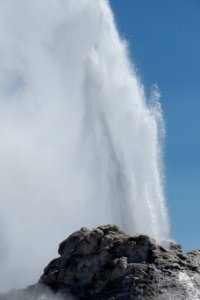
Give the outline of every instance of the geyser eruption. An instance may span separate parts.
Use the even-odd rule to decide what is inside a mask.
[[[160,145],[159,141],[161,116],[158,106],[148,107],[143,91],[128,57],[126,45],[119,37],[108,2],[104,0],[34,0],[1,0],[0,5],[0,59],[0,171],[0,234],[1,238],[0,255],[0,272],[1,290],[22,286],[34,282],[39,276],[43,267],[55,253],[57,245],[67,234],[82,226],[94,226],[106,223],[115,223],[131,233],[145,233],[159,240],[168,237],[169,228],[163,193]]]

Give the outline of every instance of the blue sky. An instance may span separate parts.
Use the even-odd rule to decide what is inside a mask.
[[[183,246],[184,250],[191,250],[194,248],[200,248],[200,214],[200,140],[199,136],[200,128],[200,18],[200,0],[168,0],[164,1],[158,0],[110,0],[111,5],[114,12],[118,28],[122,37],[128,41],[129,45],[130,54],[145,88],[147,95],[149,95],[152,85],[158,84],[161,94],[161,102],[164,114],[166,127],[165,160],[166,192],[172,228],[172,237]]]

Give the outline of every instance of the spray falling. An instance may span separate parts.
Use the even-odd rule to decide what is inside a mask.
[[[108,3],[104,0],[43,0],[1,0],[0,5],[0,132],[0,229],[1,243],[0,254],[1,268],[0,272],[1,290],[27,285],[37,279],[44,265],[55,255],[57,244],[70,233],[81,226],[94,226],[106,223],[115,223],[132,233],[146,233],[157,239],[167,238],[169,229],[162,184],[159,137],[162,120],[159,105],[148,108],[143,92],[128,58],[126,46],[119,38]]]

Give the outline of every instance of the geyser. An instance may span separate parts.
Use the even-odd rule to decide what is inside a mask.
[[[143,89],[136,76],[133,65],[129,61],[126,45],[119,37],[108,2],[104,0],[14,0],[1,0],[0,5],[0,60],[0,171],[0,233],[1,239],[0,266],[0,285],[1,291],[30,284],[39,277],[43,266],[55,255],[57,245],[65,236],[81,226],[95,226],[107,223],[115,223],[130,233],[145,233],[158,240],[167,238],[169,229],[162,184],[162,170],[160,136],[161,113],[158,105],[148,106],[144,94]]]

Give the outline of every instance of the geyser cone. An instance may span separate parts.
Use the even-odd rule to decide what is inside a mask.
[[[0,44],[0,76],[1,80],[0,99],[0,164],[1,176],[0,180],[1,264],[0,277],[1,290],[30,284],[38,277],[43,265],[55,254],[57,242],[76,228],[83,226],[94,226],[106,223],[115,223],[131,233],[145,233],[157,239],[167,238],[169,230],[162,185],[158,119],[160,112],[155,108],[148,108],[143,92],[128,57],[125,43],[120,40],[108,2],[103,0],[73,0],[61,1],[2,0],[0,4],[1,35]]]

